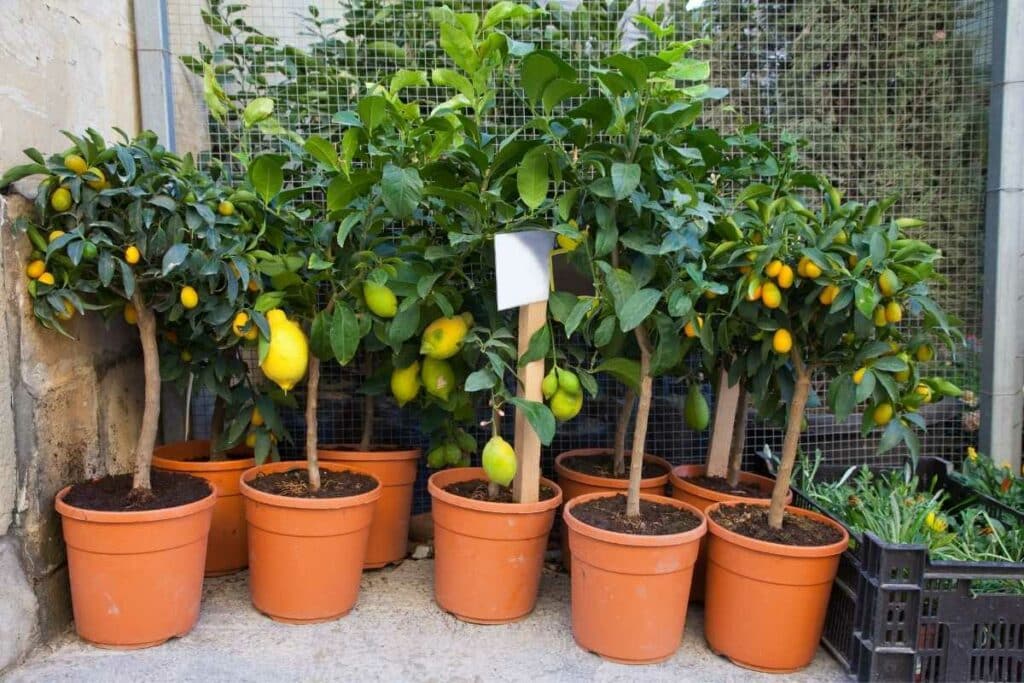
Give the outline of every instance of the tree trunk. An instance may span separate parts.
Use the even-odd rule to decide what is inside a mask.
[[[375,410],[375,398],[370,395],[365,395],[363,403],[363,426],[359,448],[360,451],[367,452],[371,448],[374,432]],[[372,358],[369,352],[365,352],[364,369],[365,376],[368,380],[373,371]]]
[[[226,404],[224,400],[220,395],[216,394],[210,424],[209,455],[210,462],[226,460],[226,453],[222,450],[218,450],[217,446],[222,436],[224,427],[226,408]]]
[[[640,390],[633,436],[626,510],[627,517],[637,517],[640,513],[640,492],[646,436],[653,391],[653,380],[650,374],[651,349],[647,331],[641,325],[634,330],[640,349]]]
[[[781,530],[783,521],[787,496],[799,445],[802,421],[810,389],[810,376],[802,360],[796,347],[790,352],[796,376],[796,382],[793,395],[789,409],[780,466],[771,498],[768,520],[770,527]]]
[[[624,398],[623,405],[619,414],[616,426],[613,462],[613,473],[615,477],[621,477],[626,473],[625,462],[625,443],[630,419],[636,399],[636,392],[631,388],[627,387]]]
[[[739,476],[742,469],[742,462],[745,445],[745,441],[747,421],[747,390],[741,386],[737,403],[730,448],[727,479],[730,485],[735,488],[739,482]]]
[[[306,418],[306,453],[309,487],[311,491],[319,491],[321,484],[318,461],[318,424],[317,415],[318,389],[320,373],[320,360],[315,356],[311,354],[309,359],[308,370],[305,420]]]
[[[155,313],[145,305],[140,294],[136,293],[132,300],[137,313],[137,324],[143,353],[144,373],[144,407],[140,430],[134,454],[135,466],[133,486],[144,497],[151,496],[151,462],[157,436],[159,421],[161,384]]]

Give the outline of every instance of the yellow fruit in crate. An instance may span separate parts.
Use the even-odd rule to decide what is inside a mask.
[[[489,480],[507,487],[515,477],[517,467],[516,454],[511,445],[500,436],[494,436],[485,445],[482,452],[482,466]]]
[[[46,272],[46,265],[44,261],[38,259],[30,262],[26,267],[26,275],[31,279],[37,279]]]
[[[874,421],[877,426],[884,426],[890,422],[894,415],[894,410],[892,405],[886,402],[877,405],[874,409],[872,414]]]
[[[395,368],[391,374],[390,383],[391,392],[399,406],[403,406],[410,401],[416,398],[422,385],[420,378],[420,364],[418,360],[404,368]]]
[[[782,297],[781,292],[775,283],[767,282],[762,286],[761,299],[764,306],[770,309],[777,309],[781,305]]]
[[[55,279],[52,273],[48,272],[44,272],[38,277],[37,282],[43,284],[51,286],[55,285]]]
[[[791,334],[787,329],[781,328],[774,333],[772,343],[773,350],[778,354],[788,354],[792,348],[793,343]]]
[[[427,356],[422,363],[421,376],[424,387],[427,393],[446,401],[455,386],[455,377],[453,369],[448,361]]]
[[[50,204],[53,209],[58,212],[63,212],[68,210],[72,204],[72,196],[70,190],[64,187],[60,187],[53,192],[50,199]]]
[[[126,248],[124,255],[125,260],[128,264],[133,265],[137,264],[140,260],[141,256],[140,250],[136,246],[132,245]]]
[[[252,426],[258,427],[263,425],[265,421],[263,417],[258,408],[259,407],[254,407],[252,411],[250,422]]]
[[[572,393],[560,388],[555,393],[550,400],[549,407],[555,418],[560,421],[567,421],[572,419],[578,415],[583,405],[583,397],[582,393]]]
[[[878,281],[879,289],[883,296],[890,297],[894,295],[899,289],[901,284],[897,275],[891,269],[885,269],[880,275]]]
[[[794,279],[794,272],[791,266],[787,265],[783,265],[778,275],[777,280],[778,286],[782,289],[788,289],[793,285]]]
[[[429,358],[440,360],[450,358],[458,353],[473,321],[472,316],[467,313],[455,316],[439,318],[430,323],[424,331],[422,336],[420,352]]]
[[[291,390],[305,375],[308,366],[309,354],[308,341],[304,332],[297,323],[288,319],[283,310],[273,309],[266,314],[270,332],[266,353],[260,367],[265,376],[286,392]]]
[[[398,304],[396,296],[391,289],[384,285],[370,281],[366,281],[363,286],[363,294],[368,308],[376,315],[383,318],[393,318],[397,313],[397,308]]]
[[[68,154],[63,158],[63,163],[66,168],[77,175],[82,175],[89,169],[88,164],[84,158],[77,154]]]
[[[894,324],[899,323],[902,319],[902,308],[898,302],[890,301],[885,307],[884,315],[886,322]]]
[[[198,305],[199,299],[198,293],[192,286],[186,286],[181,289],[179,299],[183,307],[187,309],[193,309]]]

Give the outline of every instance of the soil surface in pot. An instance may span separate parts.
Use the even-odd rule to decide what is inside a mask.
[[[132,474],[109,475],[102,478],[73,485],[64,498],[64,502],[76,508],[99,511],[128,512],[163,509],[189,504],[207,497],[212,489],[205,480],[187,474],[157,471],[152,471],[151,476],[152,494],[132,489],[133,479]]]
[[[618,476],[614,475],[614,455],[610,453],[605,455],[573,456],[567,457],[559,461],[561,465],[575,472],[588,475],[612,479],[629,479],[629,455],[626,456],[626,465],[624,474]],[[647,479],[665,475],[669,472],[660,464],[644,461],[642,471],[642,478]]]
[[[266,493],[283,496],[301,498],[336,498],[353,496],[365,493],[378,487],[376,480],[368,475],[350,471],[338,471],[320,470],[321,486],[318,491],[312,491],[309,486],[308,474],[305,468],[267,474],[259,474],[253,479],[247,482],[249,486]]]
[[[787,512],[784,517],[782,530],[772,529],[768,524],[768,506],[739,504],[719,508],[710,514],[715,522],[728,530],[747,537],[767,542],[795,546],[819,546],[830,545],[841,540],[842,534],[836,527],[802,516]]]
[[[237,453],[227,452],[229,453],[219,455],[216,462],[233,461],[237,460],[252,459],[253,453]],[[176,462],[189,462],[202,463],[215,462],[208,453],[207,454],[180,460]]]
[[[697,528],[701,522],[700,518],[688,510],[665,504],[644,500],[640,500],[640,516],[631,518],[626,515],[626,495],[619,494],[614,496],[597,498],[574,506],[571,510],[572,516],[590,526],[604,530],[635,535],[667,535],[685,532]]]
[[[412,450],[412,448],[405,448],[393,445],[383,444],[371,445],[364,449],[352,444],[333,444],[331,445],[320,445],[320,450],[354,453],[385,452]]]
[[[701,488],[721,493],[737,496],[753,498],[770,498],[771,494],[763,491],[755,485],[739,482],[736,486],[732,486],[725,477],[720,477],[702,476],[692,477],[684,477],[683,480]]]
[[[445,491],[454,495],[475,500],[499,503],[514,503],[512,487],[499,487],[498,497],[490,497],[488,490],[489,482],[483,479],[474,479],[465,481],[455,482],[444,487]],[[556,493],[554,489],[542,484],[539,493],[539,500],[543,501],[555,497]]]

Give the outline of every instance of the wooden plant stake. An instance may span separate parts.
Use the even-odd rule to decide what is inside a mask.
[[[724,368],[719,373],[715,404],[715,412],[707,460],[706,477],[726,477],[728,473],[731,445],[733,438],[734,424],[737,412],[737,406],[740,396],[740,382],[729,387],[728,370]]]
[[[517,503],[530,503],[537,502],[539,493],[541,444],[540,440],[523,411],[517,409],[515,418],[514,447],[517,458],[517,471],[513,484],[513,497]],[[525,353],[534,334],[546,324],[547,310],[547,301],[539,301],[519,307],[518,344],[518,353],[520,357]],[[544,359],[539,359],[520,367],[518,374],[519,384],[518,397],[527,400],[539,402],[543,400],[541,387],[544,374]]]

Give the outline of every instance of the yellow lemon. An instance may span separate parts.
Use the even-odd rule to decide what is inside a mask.
[[[915,387],[915,393],[922,398],[922,402],[926,403],[930,403],[933,397],[931,388],[927,385],[922,383]]]
[[[923,363],[932,361],[934,357],[934,348],[927,344],[923,344],[916,349],[915,356],[918,361]]]
[[[129,303],[124,306],[123,311],[123,317],[126,323],[130,325],[135,325],[138,321],[138,316],[137,311],[134,305]]]
[[[763,286],[759,284],[752,289],[748,285],[746,297],[746,300],[751,302],[759,300],[761,298],[763,291]]]
[[[573,394],[560,388],[555,393],[550,400],[549,406],[555,418],[560,421],[567,421],[572,419],[577,416],[581,409],[583,404],[583,397],[582,393]]]
[[[252,412],[250,421],[251,425],[257,427],[262,426],[265,422],[263,417],[258,408],[259,407],[254,407]]]
[[[391,374],[390,383],[391,390],[394,397],[399,406],[403,406],[417,397],[421,387],[420,372],[420,363],[416,361],[404,368],[395,368]]]
[[[885,307],[884,315],[886,322],[895,324],[900,322],[902,319],[902,309],[899,303],[891,300]]]
[[[507,486],[511,483],[515,476],[517,468],[516,454],[511,445],[500,436],[494,436],[485,445],[482,452],[482,466],[487,476],[490,480],[503,486]]]
[[[193,357],[190,351],[185,350],[180,353],[180,357],[182,361],[186,362],[190,362]]]
[[[897,275],[891,269],[885,269],[880,275],[878,281],[879,289],[884,296],[889,297],[893,296],[899,289],[901,284]]]
[[[234,318],[232,322],[232,332],[238,337],[243,337],[247,339],[255,338],[259,335],[254,324],[249,330],[246,329],[250,321],[249,315],[245,311],[240,311]]]
[[[556,234],[556,240],[560,248],[568,252],[576,251],[580,243],[580,240],[561,234]]]
[[[881,426],[888,424],[891,420],[894,414],[894,410],[891,404],[886,402],[877,405],[874,409],[872,415],[876,425]]]
[[[235,214],[235,208],[232,202],[227,200],[221,200],[218,205],[217,210],[219,214],[226,217]]]
[[[574,395],[581,393],[581,385],[578,376],[574,373],[568,370],[562,369],[557,369],[558,387],[559,389]]]
[[[867,369],[866,367],[861,367],[853,373],[853,381],[855,385],[860,385],[866,373]]]
[[[807,259],[804,269],[804,276],[809,279],[815,279],[821,276],[823,270],[818,265],[809,259]]]
[[[376,315],[383,318],[393,318],[397,313],[397,309],[398,303],[395,295],[390,288],[384,285],[370,281],[366,281],[363,286],[363,294],[368,308]]]
[[[136,246],[132,245],[125,250],[124,257],[126,262],[131,265],[135,265],[140,261],[141,255],[140,250]]]
[[[761,299],[764,306],[770,309],[777,309],[781,305],[782,297],[781,292],[777,286],[771,282],[767,282],[762,286]]]
[[[873,322],[876,327],[884,327],[887,323],[886,315],[884,306],[879,305],[875,309],[873,313]]]
[[[88,164],[84,158],[77,154],[68,154],[63,158],[63,163],[66,168],[77,175],[82,175],[89,169]]]
[[[180,301],[183,307],[187,309],[193,309],[198,305],[199,299],[198,293],[192,286],[186,286],[182,288],[179,297]]]
[[[792,348],[793,343],[791,334],[787,329],[781,328],[774,333],[772,343],[773,350],[778,354],[788,354]]]
[[[838,286],[831,284],[823,289],[818,298],[819,302],[824,305],[831,305],[838,295],[840,290]]]
[[[308,366],[309,354],[308,341],[304,332],[297,323],[288,319],[284,312],[279,309],[273,309],[266,314],[270,330],[270,335],[266,354],[260,366],[265,376],[286,392],[291,390],[305,375]]]
[[[779,275],[783,268],[784,264],[780,260],[776,259],[770,262],[765,268],[765,273],[768,277],[775,278]]]
[[[95,178],[88,179],[86,183],[90,188],[96,191],[101,191],[107,187],[107,182],[104,174],[101,169],[94,167],[89,167],[88,173],[95,176]]]
[[[447,359],[458,353],[469,330],[472,318],[465,314],[449,317],[439,318],[428,325],[423,334],[420,352],[430,358],[440,360]]]
[[[541,387],[542,389],[542,393],[545,399],[551,399],[559,388],[559,383],[555,367],[552,368],[543,379]]]
[[[26,275],[31,279],[39,279],[46,271],[45,261],[37,259],[30,262],[26,267]]]
[[[44,272],[38,277],[37,282],[51,286],[55,285],[55,279],[52,273],[48,272]]]
[[[777,279],[778,286],[782,289],[788,289],[793,285],[794,279],[794,272],[791,266],[787,264],[780,269]]]
[[[60,187],[53,192],[50,199],[50,204],[53,209],[58,212],[62,212],[66,211],[71,207],[72,201],[71,191],[64,187]]]
[[[455,385],[455,378],[453,369],[448,361],[427,356],[422,363],[421,378],[427,393],[446,401]]]
[[[697,316],[696,321],[697,319],[696,327],[692,321],[689,321],[684,325],[684,335],[689,338],[697,338],[699,333],[698,330],[703,328],[703,319],[701,316]]]
[[[65,234],[65,232],[61,230],[54,230],[49,234],[48,239],[48,243],[52,243]]]

